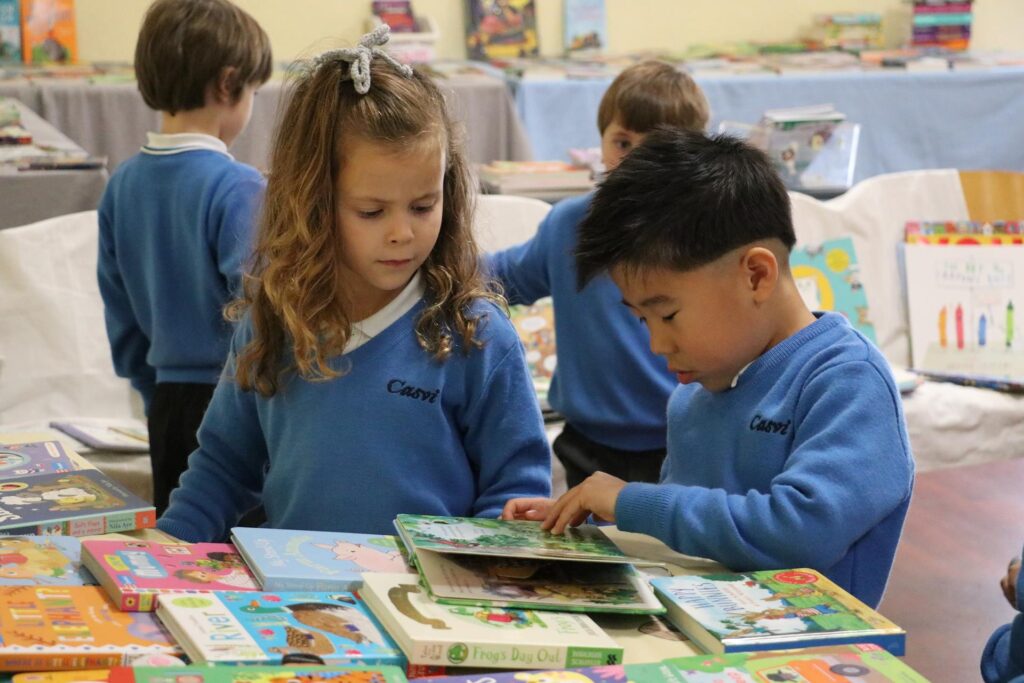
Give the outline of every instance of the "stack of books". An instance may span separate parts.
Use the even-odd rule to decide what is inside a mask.
[[[477,168],[483,191],[490,193],[536,197],[544,199],[551,195],[565,196],[589,192],[594,186],[591,169],[559,161],[495,161]]]
[[[954,51],[963,51],[968,49],[971,34],[972,16],[972,0],[914,0],[911,43],[913,47],[943,48]]]

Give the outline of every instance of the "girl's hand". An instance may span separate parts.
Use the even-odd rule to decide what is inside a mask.
[[[516,498],[508,501],[504,507],[500,517],[503,520],[520,520],[539,521],[544,520],[553,503],[552,499],[546,498]]]
[[[1016,587],[1022,561],[1018,558],[1014,558],[1009,564],[1006,576],[1001,579],[1000,584],[1005,597],[1013,608],[1017,609],[1016,596]]]
[[[561,496],[548,513],[541,527],[557,534],[563,533],[568,526],[577,526],[585,521],[591,514],[602,521],[615,522],[615,507],[619,493],[627,482],[602,472],[596,472],[581,483]]]

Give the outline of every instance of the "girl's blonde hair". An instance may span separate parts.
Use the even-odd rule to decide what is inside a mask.
[[[238,352],[236,378],[241,387],[268,396],[277,393],[283,373],[294,370],[305,380],[328,380],[344,373],[329,366],[329,359],[341,353],[350,337],[352,320],[338,294],[339,236],[337,229],[336,183],[345,155],[345,142],[355,138],[393,147],[400,151],[436,142],[446,154],[441,228],[436,244],[421,269],[424,277],[426,305],[415,326],[419,345],[441,362],[451,354],[457,336],[465,354],[482,343],[476,338],[481,319],[470,312],[471,303],[478,297],[501,301],[485,284],[478,267],[478,249],[472,234],[473,192],[468,166],[442,93],[425,74],[403,75],[381,58],[370,61],[371,87],[366,95],[357,94],[349,77],[350,62],[335,57],[297,76],[276,133],[269,178],[251,273],[246,277],[244,297],[230,304],[227,317],[238,321],[246,310],[251,311],[253,339]]]

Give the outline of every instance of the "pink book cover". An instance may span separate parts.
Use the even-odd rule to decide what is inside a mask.
[[[233,544],[219,543],[174,544],[143,541],[98,540],[83,540],[82,545],[82,563],[95,577],[122,611],[151,611],[155,609],[157,597],[160,593],[197,593],[213,591],[231,591],[258,590],[258,584]]]

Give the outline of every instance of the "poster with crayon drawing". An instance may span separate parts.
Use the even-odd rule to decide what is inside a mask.
[[[1024,302],[1024,250],[1019,246],[987,245],[983,247],[974,246],[906,244],[906,275],[913,368],[923,371],[986,380],[1003,380],[1013,382],[1024,380],[1024,344],[1021,339],[1020,315],[1016,311]]]

